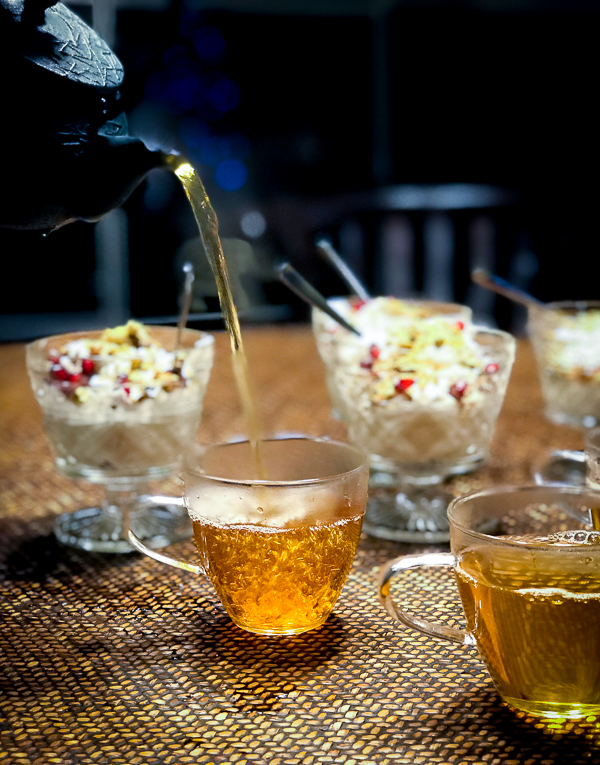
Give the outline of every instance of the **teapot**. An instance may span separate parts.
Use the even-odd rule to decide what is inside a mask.
[[[1,170],[4,190],[0,213],[0,227],[48,232],[75,220],[96,221],[125,200],[150,170],[163,164],[165,154],[151,151],[138,139],[128,134],[127,121],[119,106],[120,92],[124,74],[122,64],[104,41],[80,18],[63,4],[52,0],[0,0],[0,67],[4,108],[0,123]]]

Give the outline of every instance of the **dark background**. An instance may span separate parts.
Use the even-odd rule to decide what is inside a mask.
[[[494,222],[494,271],[512,278],[515,253],[526,248],[529,260],[520,283],[543,300],[600,298],[597,279],[598,179],[598,46],[600,13],[595,2],[543,2],[395,3],[325,0],[319,3],[231,1],[214,3],[172,2],[159,7],[120,8],[112,47],[124,63],[126,75],[122,101],[133,129],[147,139],[170,142],[189,155],[201,173],[226,237],[243,237],[239,221],[245,210],[261,210],[269,225],[252,243],[262,262],[261,293],[264,303],[291,306],[273,317],[305,319],[305,309],[263,270],[282,258],[289,259],[328,295],[344,291],[339,281],[313,254],[312,243],[316,229],[304,222],[313,203],[335,210],[341,195],[397,184],[479,183],[512,189],[516,203],[488,213]],[[43,239],[37,234],[0,230],[5,270],[0,313],[13,315],[93,311],[98,305],[93,225],[77,222]],[[177,182],[167,171],[155,171],[126,203],[129,270],[128,303],[132,316],[164,318],[177,313],[181,245],[196,235],[193,218]],[[354,264],[373,290],[384,292],[376,250],[380,212],[366,209],[359,221],[366,232],[360,257]],[[455,213],[454,298],[466,300],[473,257],[469,253],[470,211]],[[414,225],[415,295],[423,292],[421,219],[418,211],[411,214]],[[495,320],[502,326],[517,327],[519,316],[501,299],[494,306]],[[328,231],[339,246],[339,231],[333,216]],[[216,310],[215,298],[206,291],[205,308]],[[89,7],[71,5],[80,15],[91,19]],[[283,203],[291,224],[280,214]]]

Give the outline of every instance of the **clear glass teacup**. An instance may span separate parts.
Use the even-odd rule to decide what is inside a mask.
[[[501,698],[513,707],[539,717],[575,719],[600,713],[600,532],[592,530],[591,511],[600,505],[600,493],[584,488],[561,486],[534,486],[526,487],[498,487],[475,492],[454,500],[448,508],[452,552],[405,556],[389,562],[380,574],[379,598],[391,617],[432,637],[477,646]],[[464,630],[438,624],[408,614],[391,594],[391,580],[405,569],[446,565],[454,569],[468,629]]]
[[[350,445],[325,439],[293,438],[261,442],[261,465],[267,478],[257,479],[253,451],[248,441],[210,446],[189,459],[183,472],[184,496],[181,503],[187,506],[201,565],[176,559],[148,548],[133,531],[128,532],[130,541],[140,551],[156,560],[194,573],[207,575],[224,607],[235,624],[248,631],[268,635],[288,635],[301,633],[319,627],[331,613],[348,575],[360,536],[368,489],[368,467],[366,455]]]

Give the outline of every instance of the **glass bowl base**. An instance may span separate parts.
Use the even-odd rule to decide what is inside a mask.
[[[549,454],[545,454],[542,460],[533,470],[534,481],[537,485],[554,484],[566,484],[576,486],[586,486],[586,464],[584,452],[575,450],[554,450]]]
[[[72,513],[65,513],[58,516],[55,522],[54,532],[59,542],[67,546],[93,552],[112,553],[130,553],[135,551],[125,537],[124,514],[114,506],[109,508],[101,507],[83,508]],[[155,505],[131,511],[130,524],[135,533],[147,546],[155,549],[167,546],[175,542],[190,538],[192,534],[192,528],[186,509],[175,505]]]
[[[449,527],[446,511],[452,496],[439,485],[434,487],[405,487],[399,492],[377,490],[370,492],[362,530],[371,536],[388,540],[412,543],[428,543],[432,544],[447,543],[449,539]]]

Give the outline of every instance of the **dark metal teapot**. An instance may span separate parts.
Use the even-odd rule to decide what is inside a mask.
[[[3,190],[0,206],[0,226],[17,229],[51,230],[78,219],[95,220],[122,203],[150,170],[163,162],[163,155],[148,150],[141,141],[128,135],[126,121],[118,106],[123,75],[121,62],[95,32],[65,6],[52,0],[0,0],[0,71],[3,108],[0,114],[0,175]]]

